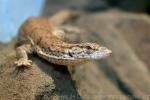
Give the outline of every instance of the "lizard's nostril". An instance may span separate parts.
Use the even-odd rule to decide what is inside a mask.
[[[110,54],[112,53],[112,51],[108,49],[106,49],[106,52]]]
[[[85,53],[90,54],[93,52],[91,50],[86,50],[88,51]]]

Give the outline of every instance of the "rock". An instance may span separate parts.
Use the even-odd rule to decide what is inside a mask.
[[[123,36],[126,40],[131,46],[131,47],[139,57],[142,61],[144,61],[148,68],[150,69],[150,64],[149,60],[150,56],[149,50],[150,52],[150,33],[149,35],[150,27],[149,16],[140,14],[132,14],[118,13],[119,15],[118,17],[115,15],[112,17],[116,17],[119,19],[115,26],[117,29],[118,30],[122,33]]]
[[[16,42],[17,41],[13,41],[13,42],[3,48],[3,50],[0,50],[0,54],[2,54],[0,57],[0,99],[3,100],[58,100],[58,98],[67,98],[71,95],[73,95],[79,99],[80,100],[80,97],[76,91],[70,76],[68,72],[67,71],[66,67],[62,66],[58,66],[56,65],[50,64],[44,60],[41,59],[36,56],[31,56],[30,59],[32,59],[33,63],[34,64],[30,67],[32,68],[16,68],[14,65],[14,61],[16,61],[16,58],[14,49],[14,45]],[[70,99],[68,100],[72,100],[74,99]]]
[[[106,76],[104,71],[103,70],[99,70],[99,65],[96,64],[96,62],[91,62],[86,64],[85,64],[75,68],[75,72],[74,77],[76,81],[76,86],[79,93],[83,100],[121,100],[119,99],[123,100],[127,100],[127,97],[120,91],[118,87],[114,86],[116,85],[112,83],[110,79]]]
[[[150,4],[149,0],[68,0],[66,3],[66,0],[54,0],[56,1],[50,0],[46,0],[42,15],[47,16],[48,16],[63,9],[68,9],[68,8],[87,11],[94,12],[98,12],[103,11],[114,8],[120,9],[126,11],[140,13],[138,12],[146,13],[150,13]]]
[[[150,6],[149,0],[120,0],[122,1],[118,0],[107,0],[111,6],[113,6],[119,8],[123,10],[135,12],[147,12],[149,9],[149,4]]]
[[[80,9],[80,11],[83,7],[84,6],[89,3],[87,0],[67,0],[69,1],[63,0],[46,0],[45,4],[43,9],[42,16],[48,16],[48,17],[53,14],[54,14],[59,11],[63,9]]]
[[[148,38],[149,35],[145,35],[145,37],[144,37],[143,33],[148,34],[149,30],[149,21],[147,20],[150,20],[146,15],[143,15],[124,13],[117,11],[113,11],[107,11],[109,12],[91,14],[83,16],[77,20],[76,20],[74,24],[79,27],[86,30],[87,34],[82,36],[85,41],[95,42],[104,45],[112,50],[112,52],[113,52],[111,57],[104,61],[98,61],[92,65],[91,66],[91,67],[95,66],[99,69],[99,73],[103,72],[110,81],[120,89],[126,96],[131,98],[134,99],[141,99],[145,100],[148,96],[150,92],[150,85],[149,72],[148,68],[144,62],[142,61],[140,56],[143,54],[148,55],[149,47],[144,48],[146,47],[141,48],[140,46],[146,44],[144,45],[148,46],[147,42],[143,43],[144,44],[135,41],[141,41],[138,39],[142,38]],[[84,85],[80,86],[79,90],[84,89],[86,85],[90,80],[90,78],[87,81],[85,78],[77,80]],[[142,50],[141,51],[141,55],[140,52],[136,53],[135,54],[136,48],[135,50],[136,45],[138,45],[138,49]],[[82,91],[81,96],[86,94],[87,93],[83,92]],[[147,49],[146,53],[143,49]],[[92,72],[91,75],[95,75]],[[99,84],[101,87],[101,82]],[[103,86],[105,87],[103,88],[109,88],[107,87]],[[139,37],[142,35],[143,37]],[[147,57],[147,61],[149,56]],[[89,70],[91,69],[87,69],[85,70]],[[135,44],[133,42],[134,40]],[[111,91],[110,89],[109,92]],[[113,93],[108,93],[111,94]]]

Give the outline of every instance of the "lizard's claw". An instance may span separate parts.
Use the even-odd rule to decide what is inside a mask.
[[[15,61],[15,63],[14,64],[18,67],[24,67],[22,66],[27,67],[31,66],[32,61],[31,60],[27,60],[21,59],[22,60]]]

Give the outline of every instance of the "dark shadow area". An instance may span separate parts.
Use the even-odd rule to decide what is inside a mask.
[[[86,3],[83,7],[79,7],[86,11],[95,12],[100,11],[104,11],[109,9],[110,7],[109,3],[105,0],[89,0],[87,4]]]
[[[54,0],[56,1],[52,0],[46,0],[46,1],[43,11],[42,16],[48,16],[54,13],[63,9],[68,9],[66,8],[73,9],[87,11],[91,12],[95,12],[104,11],[110,9],[116,8],[122,10],[131,12],[144,13],[150,13],[150,4],[149,0]]]
[[[56,94],[59,98],[61,100],[81,100],[81,98],[78,93],[75,86],[74,81],[72,80],[70,75],[68,71],[66,66],[56,65],[48,62],[42,59],[35,55],[34,56],[33,58],[32,56],[32,60],[39,68],[53,79],[56,86],[55,91],[54,89],[53,94]],[[49,93],[45,94],[43,93],[45,95],[49,95],[53,93],[47,94]],[[42,96],[38,96],[40,97],[36,97],[38,98],[42,98]],[[44,99],[39,99],[42,100]]]

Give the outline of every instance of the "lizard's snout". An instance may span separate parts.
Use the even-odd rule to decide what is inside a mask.
[[[112,52],[112,51],[105,47],[101,47],[100,46],[99,51],[109,54],[113,53]]]
[[[92,59],[102,59],[108,57],[112,52],[112,51],[105,47],[100,47],[99,49],[91,54],[90,55]]]

